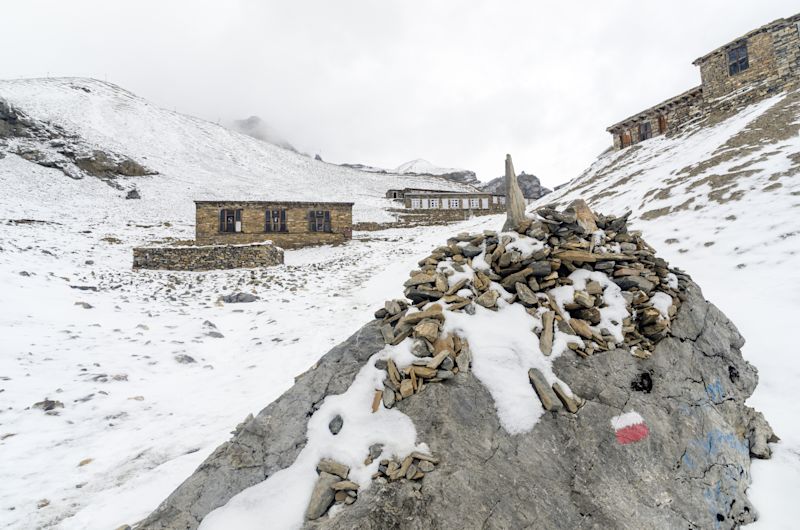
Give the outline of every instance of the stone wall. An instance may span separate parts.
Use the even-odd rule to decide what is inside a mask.
[[[248,268],[264,267],[283,264],[284,260],[284,254],[282,249],[268,243],[261,244],[164,247],[139,247],[133,249],[133,269],[148,269],[186,271],[201,271],[221,269]]]
[[[696,87],[677,96],[663,102],[608,128],[607,131],[612,134],[614,148],[619,149],[639,142],[645,139],[640,136],[640,125],[646,122],[650,123],[651,138],[663,134],[669,136],[679,131],[688,122],[702,114],[702,102],[703,92],[702,87]],[[626,139],[627,144],[623,146],[623,135],[627,135]]]
[[[788,19],[783,19],[758,29],[696,60],[694,64],[700,67],[704,87],[706,112],[711,113],[728,110],[758,101],[772,94],[797,86],[800,75],[800,14]],[[748,69],[730,76],[728,66],[728,50],[746,43],[748,52]]]
[[[701,59],[696,63],[700,70],[706,100],[710,102],[745,86],[759,84],[774,76],[777,71],[773,42],[773,36],[771,32],[765,32],[747,38],[715,51]],[[728,56],[728,50],[746,42],[747,46],[749,67],[745,70],[734,75],[729,75]]]
[[[304,202],[262,202],[250,201],[228,202],[196,201],[196,241],[201,244],[238,244],[255,243],[268,240],[281,247],[289,249],[322,244],[338,244],[352,238],[352,203]],[[219,213],[221,209],[242,209],[242,232],[219,232]],[[310,232],[307,213],[311,210],[324,210],[330,212],[331,232]],[[286,209],[287,232],[266,232],[266,209]]]
[[[389,211],[397,216],[397,221],[387,223],[365,222],[356,223],[353,228],[360,231],[373,231],[382,230],[390,228],[399,228],[432,225],[442,225],[467,220],[472,216],[496,215],[505,212],[505,205],[500,209],[479,210],[447,209],[443,210],[419,209],[390,209]]]

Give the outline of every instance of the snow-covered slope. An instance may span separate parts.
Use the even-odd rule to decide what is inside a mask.
[[[406,175],[435,175],[440,176],[454,182],[476,186],[480,186],[480,182],[474,172],[469,170],[456,168],[446,168],[437,166],[424,159],[416,159],[402,164],[393,170],[394,173]]]
[[[436,175],[466,171],[467,170],[456,168],[446,168],[437,166],[424,159],[416,159],[405,163],[395,168],[394,172],[398,174],[413,174]]]
[[[703,289],[706,296],[730,317],[748,341],[742,353],[760,370],[760,383],[750,403],[763,412],[783,441],[775,447],[774,459],[754,464],[751,497],[761,515],[759,528],[790,528],[796,524],[792,511],[800,493],[800,402],[793,396],[800,383],[800,362],[793,330],[800,319],[800,92],[777,95],[729,116],[702,123],[673,138],[656,137],[619,152],[608,152],[568,185],[541,199],[534,207],[547,203],[563,204],[582,196],[598,211],[618,214],[631,209],[633,223],[671,264],[686,269]]]
[[[320,162],[202,120],[160,108],[114,85],[91,79],[37,79],[0,81],[0,96],[32,119],[60,126],[66,132],[93,146],[127,156],[158,172],[156,176],[136,177],[134,182],[120,181],[123,186],[137,186],[143,202],[120,205],[128,218],[151,221],[155,218],[181,223],[190,220],[194,213],[193,199],[322,200],[354,202],[354,221],[389,221],[393,218],[385,211],[392,203],[383,197],[388,188],[423,187],[439,189],[468,189],[461,185],[441,178],[410,175],[383,176]]]
[[[0,528],[113,528],[146,515],[228,436],[232,425],[277,397],[322,354],[360,327],[371,308],[402,287],[404,273],[452,231],[479,229],[488,217],[455,226],[358,234],[346,245],[286,252],[286,265],[267,269],[200,273],[131,272],[131,246],[167,238],[193,238],[194,199],[225,198],[353,201],[355,220],[388,221],[386,189],[400,187],[465,188],[440,178],[373,174],[322,163],[204,121],[162,109],[111,84],[83,79],[0,81],[0,97],[52,135],[45,139],[10,135],[0,106],[0,398]],[[129,157],[159,174],[140,177],[117,177],[107,182],[89,175],[78,179],[15,154],[21,149],[52,155],[74,148],[99,150]],[[247,304],[221,304],[219,296],[236,291],[253,292],[261,300]],[[33,406],[47,398],[62,405],[48,411]],[[123,198],[135,186],[142,199]]]

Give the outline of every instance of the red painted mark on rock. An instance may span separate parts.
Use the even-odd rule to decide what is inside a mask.
[[[642,417],[636,411],[631,411],[618,416],[613,417],[611,420],[612,427],[614,428],[617,442],[623,445],[640,441],[649,435],[649,430]]]

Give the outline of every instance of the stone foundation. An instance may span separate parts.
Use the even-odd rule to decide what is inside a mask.
[[[442,225],[467,220],[472,216],[497,215],[505,212],[505,204],[502,209],[478,209],[474,210],[456,209],[389,209],[390,212],[397,215],[397,221],[384,223],[370,222],[358,222],[353,225],[353,230],[364,231],[376,231],[391,228],[400,228],[430,225]]]
[[[246,245],[179,246],[173,247],[139,247],[133,249],[133,270],[148,269],[182,271],[203,271],[220,269],[255,268],[284,264],[284,253],[282,249],[270,243],[261,243]]]

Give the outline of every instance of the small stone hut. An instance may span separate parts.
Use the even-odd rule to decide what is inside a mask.
[[[347,202],[248,201],[195,201],[196,209],[196,240],[198,244],[245,244],[271,240],[275,245],[289,249],[313,245],[341,243],[352,238],[352,211],[353,203]]]
[[[625,119],[607,128],[612,135],[614,149],[621,149],[652,137],[675,132],[692,119],[703,116],[715,110],[725,110],[732,107],[753,102],[796,85],[800,77],[800,13],[789,17],[779,19],[749,32],[695,60],[693,64],[700,68],[701,84],[694,88]]]

